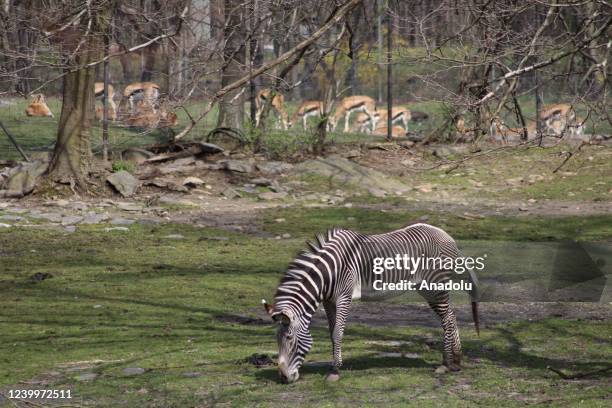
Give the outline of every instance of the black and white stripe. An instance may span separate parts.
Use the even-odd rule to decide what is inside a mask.
[[[280,316],[283,321],[279,330],[279,370],[283,378],[293,382],[299,376],[298,371],[312,345],[309,329],[312,317],[320,304],[324,306],[328,320],[333,350],[333,369],[337,370],[342,365],[341,342],[352,299],[359,298],[366,299],[381,297],[373,289],[374,279],[381,279],[385,282],[398,282],[405,280],[416,282],[417,287],[421,281],[441,283],[448,281],[454,272],[450,270],[420,268],[412,274],[406,269],[390,269],[377,276],[373,272],[373,260],[377,257],[395,257],[398,253],[409,257],[450,258],[456,259],[460,253],[454,240],[444,231],[434,226],[418,223],[385,234],[365,235],[343,229],[331,229],[326,236],[318,236],[316,242],[309,243],[310,251],[299,254],[294,260],[281,280],[275,295],[273,307],[266,306],[271,316],[277,321]],[[443,363],[452,370],[459,370],[461,355],[461,346],[455,315],[449,303],[449,291],[419,291],[441,320],[444,333]],[[475,322],[478,329],[477,308],[477,281],[473,272],[469,271],[464,278],[472,283],[471,295]],[[403,292],[386,292],[385,295],[397,295]]]

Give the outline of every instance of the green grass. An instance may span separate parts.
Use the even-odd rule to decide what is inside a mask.
[[[372,405],[465,406],[478,402],[488,405],[517,406],[529,402],[566,406],[583,402],[588,406],[601,406],[609,395],[606,378],[564,382],[545,367],[552,366],[570,373],[589,371],[604,367],[612,357],[609,334],[612,326],[609,321],[551,319],[485,327],[479,339],[470,329],[461,331],[467,368],[457,375],[436,376],[431,368],[440,362],[439,344],[428,348],[423,340],[427,337],[440,338],[440,329],[423,327],[373,328],[361,325],[349,325],[344,342],[345,368],[339,383],[324,383],[325,367],[305,367],[300,381],[290,386],[278,384],[274,367],[258,369],[242,361],[253,353],[275,354],[274,325],[255,320],[253,325],[235,322],[237,316],[256,316],[260,298],[270,299],[280,276],[306,237],[333,224],[358,228],[365,232],[384,231],[409,221],[415,214],[347,209],[307,209],[267,213],[263,226],[265,233],[291,232],[294,238],[281,240],[182,225],[131,226],[129,232],[105,232],[102,226],[80,227],[72,235],[53,230],[16,228],[0,231],[0,367],[0,391],[33,378],[51,378],[51,384],[36,388],[72,389],[77,401],[96,406],[145,406],[178,407],[229,403],[240,406],[284,406],[288,404],[327,406]],[[449,231],[461,239],[476,238],[530,240],[573,238],[604,239],[611,237],[609,217],[550,219],[488,219],[474,223],[440,215],[434,222],[445,222]],[[314,328],[315,345],[308,361],[329,361],[330,354],[327,330]],[[377,358],[380,351],[403,351],[419,354],[417,359]],[[402,340],[411,342],[398,348],[366,344],[366,340]],[[125,377],[121,370],[126,367],[141,367],[147,370],[142,376]],[[92,382],[79,382],[74,378],[82,372],[96,372],[100,376]],[[53,274],[52,278],[35,283],[28,278],[36,272]],[[69,368],[93,360],[103,360],[80,372]],[[186,378],[184,372],[202,372],[199,378]],[[181,233],[185,239],[175,240],[162,237]],[[278,217],[287,218],[283,224],[272,221]]]

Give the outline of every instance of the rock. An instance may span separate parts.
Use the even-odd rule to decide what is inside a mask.
[[[62,218],[63,218],[61,214],[55,213],[42,213],[35,215],[31,214],[30,216],[37,219],[44,219],[51,222],[61,222]]]
[[[255,185],[250,183],[248,184],[244,184],[244,187],[241,189],[240,190],[250,194],[253,194],[257,192],[257,189]]]
[[[121,170],[121,171],[114,173],[107,177],[107,181],[124,197],[129,197],[133,195],[136,191],[139,185],[139,181],[132,175],[125,170]]]
[[[229,199],[233,199],[240,198],[241,196],[241,194],[237,191],[234,189],[230,187],[227,187],[222,193],[223,196]]]
[[[84,373],[75,377],[76,380],[79,381],[91,381],[97,378],[98,376],[98,374],[94,373]]]
[[[432,192],[435,187],[431,184],[422,184],[424,185],[417,186],[416,189],[421,192],[424,193],[428,193]]]
[[[352,158],[356,158],[361,156],[361,152],[359,150],[353,149],[355,150],[351,150],[344,154],[344,157],[348,159]]]
[[[201,372],[186,372],[181,374],[183,375],[181,376],[188,378],[195,378],[203,376]]]
[[[328,373],[327,372],[325,379],[328,382],[335,382],[339,381],[340,377],[339,373],[336,371],[332,371]]]
[[[400,162],[402,165],[410,167],[415,165],[417,163],[413,160],[409,159],[405,159]]]
[[[112,218],[110,222],[111,225],[130,225],[134,223],[135,221],[131,219],[119,218]]]
[[[281,162],[271,161],[266,162],[261,162],[256,165],[257,169],[263,173],[272,174],[278,174],[290,171],[294,167],[292,164]]]
[[[254,171],[254,167],[253,164],[247,161],[239,160],[224,160],[217,163],[221,165],[223,169],[230,171],[242,173],[250,173]]]
[[[188,200],[184,199],[180,199],[169,196],[163,196],[159,198],[159,203],[163,203],[163,204],[180,206],[193,207],[199,207],[199,205],[198,204]]]
[[[268,201],[270,200],[283,199],[287,197],[288,193],[286,192],[265,192],[258,195],[258,199]]]
[[[122,371],[123,374],[130,376],[141,375],[145,373],[145,369],[138,367],[127,367],[129,368],[124,368]]]
[[[184,236],[180,234],[168,234],[170,235],[163,236],[163,238],[168,239],[184,239]]]
[[[97,224],[107,220],[110,217],[106,214],[93,213],[85,216],[81,222],[81,224]]]
[[[141,205],[134,203],[125,202],[121,202],[117,204],[117,208],[123,211],[132,212],[140,212],[145,208]]]
[[[114,231],[122,231],[124,232],[129,231],[129,228],[125,227],[109,227],[105,228],[106,233],[107,232]]]
[[[507,184],[514,186],[518,186],[523,182],[523,178],[521,177],[516,177],[518,178],[513,178],[507,179],[505,180]]]
[[[13,225],[2,223],[0,223],[0,228],[9,228]]]
[[[12,197],[19,198],[32,192],[36,184],[37,178],[43,174],[47,169],[48,165],[47,161],[35,160],[33,161],[19,164],[19,165],[9,169],[5,174],[6,178],[0,187],[0,197]]]
[[[139,164],[144,163],[149,158],[154,157],[154,153],[144,149],[134,147],[130,147],[122,152],[122,156],[121,157],[125,160],[133,162]]]
[[[67,226],[65,225],[71,225],[76,224],[83,220],[83,217],[81,216],[64,216],[61,220],[61,225]]]
[[[436,368],[435,373],[438,374],[444,374],[449,372],[448,368],[445,366],[443,365]]]
[[[65,232],[70,233],[74,233],[76,230],[76,226],[74,225],[69,225],[64,228],[64,230]]]
[[[53,275],[49,273],[43,272],[37,272],[29,277],[30,280],[34,282],[39,282],[48,279],[53,278]]]
[[[155,179],[146,181],[144,184],[149,186],[151,185],[157,187],[179,192],[189,192],[189,189],[183,185],[178,184],[172,180],[169,180],[161,178],[157,178]],[[187,178],[186,181],[190,178]]]
[[[188,178],[184,179],[182,184],[185,186],[192,187],[197,187],[205,183],[204,181],[199,178],[195,177],[186,177]]]
[[[251,180],[251,183],[257,186],[269,186],[272,184],[272,180],[266,178],[260,177],[261,178],[256,178]]]
[[[278,223],[282,223],[286,221],[286,219],[284,218],[278,218],[274,220],[274,221]]]
[[[412,148],[415,144],[415,142],[411,140],[405,140],[407,141],[403,141],[397,142],[398,145],[402,147],[407,149]]]
[[[269,355],[263,354],[259,354],[255,353],[250,356],[244,359],[244,361],[254,365],[258,368],[273,365],[274,363],[270,357],[267,356]]]
[[[351,185],[368,190],[372,188],[384,191],[388,193],[394,193],[397,191],[407,191],[411,189],[401,182],[396,180],[381,172],[364,166],[337,155],[333,155],[328,157],[311,160],[296,165],[296,170],[303,173],[320,175],[329,179],[330,183],[335,184],[339,187]]]
[[[15,215],[11,215],[8,214],[0,216],[0,220],[7,221],[12,221],[17,222],[23,220],[23,217]]]
[[[281,237],[285,239],[287,239],[291,238],[291,234],[287,233],[283,233]]]
[[[371,187],[373,188],[369,188],[368,191],[372,196],[380,198],[384,198],[387,194],[385,191],[377,188]]]

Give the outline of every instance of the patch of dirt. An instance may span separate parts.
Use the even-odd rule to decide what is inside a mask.
[[[603,321],[612,319],[612,305],[597,303],[573,303],[563,302],[555,303],[533,302],[521,303],[485,302],[479,304],[480,327],[484,328],[519,320],[538,321],[553,317],[568,320],[584,320]],[[383,302],[356,302],[351,307],[348,319],[348,324],[361,324],[374,327],[383,327],[387,326],[404,327],[414,326],[435,328],[440,327],[439,319],[427,304],[417,303],[400,304]],[[454,303],[453,307],[460,327],[473,326],[471,310],[471,305]],[[323,308],[319,308],[313,319],[313,326],[318,327],[327,327],[327,321]],[[267,317],[264,310],[252,309],[264,322]]]

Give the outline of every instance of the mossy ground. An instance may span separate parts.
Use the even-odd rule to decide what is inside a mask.
[[[227,404],[234,406],[285,406],[289,404],[327,406],[381,405],[388,406],[467,406],[475,403],[503,406],[532,404],[605,406],[610,397],[610,378],[599,377],[573,381],[563,380],[545,367],[551,366],[569,373],[590,371],[606,367],[612,357],[610,321],[549,319],[533,322],[519,320],[485,328],[478,338],[470,328],[461,331],[467,366],[460,374],[436,375],[432,370],[440,361],[439,344],[427,347],[424,338],[440,338],[439,328],[417,327],[374,328],[363,325],[349,325],[344,342],[345,367],[340,382],[331,384],[324,382],[325,367],[305,367],[300,381],[290,386],[278,384],[274,367],[258,369],[243,360],[254,353],[275,353],[274,325],[259,321],[254,313],[261,298],[270,298],[282,272],[296,252],[304,246],[304,239],[333,225],[351,226],[365,232],[386,231],[423,214],[351,209],[293,209],[264,214],[263,232],[292,234],[292,238],[282,240],[178,224],[132,225],[129,231],[104,231],[103,226],[80,227],[73,233],[42,229],[13,228],[0,231],[0,367],[0,389],[19,388],[22,382],[55,371],[62,373],[43,388],[70,388],[79,404],[97,406],[142,406],[177,407]],[[610,217],[504,219],[491,217],[473,221],[437,214],[434,221],[443,223],[459,240],[480,238],[518,240],[577,239],[601,240],[611,238]],[[328,332],[314,327],[315,344],[308,361],[330,361]],[[84,371],[100,374],[94,381],[82,382],[74,379],[83,372],[60,369],[57,365],[102,359]],[[417,359],[376,356],[384,351],[417,353]],[[402,340],[408,343],[398,347],[368,344],[366,341]],[[121,371],[126,367],[143,367],[146,373],[128,378]],[[34,283],[29,277],[38,272],[50,274],[54,277]],[[240,324],[240,316],[253,316],[255,324]],[[198,371],[202,375],[191,379],[184,374]],[[173,234],[183,234],[183,239],[163,238]],[[287,219],[282,224],[273,220],[280,216]]]

